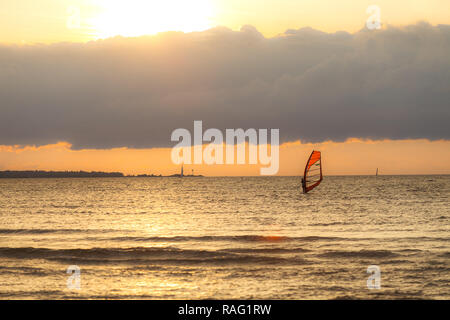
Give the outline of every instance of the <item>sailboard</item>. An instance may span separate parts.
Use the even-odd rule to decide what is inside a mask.
[[[322,182],[323,178],[322,172],[322,168],[321,151],[313,151],[310,156],[306,164],[302,181],[303,193],[307,193],[315,188]]]

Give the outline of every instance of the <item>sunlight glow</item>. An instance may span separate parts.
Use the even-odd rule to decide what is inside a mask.
[[[211,20],[214,14],[214,9],[211,1],[205,0],[165,0],[161,1],[151,0],[97,0],[96,3],[100,9],[100,13],[91,21],[91,25],[96,31],[97,38],[105,38],[119,35],[130,37],[152,34],[167,31],[179,31],[188,32],[205,30],[212,27]]]

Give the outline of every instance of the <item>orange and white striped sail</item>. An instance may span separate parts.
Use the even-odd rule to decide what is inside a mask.
[[[312,190],[320,184],[323,179],[322,171],[322,167],[321,152],[319,151],[313,151],[310,156],[307,162],[304,173],[303,182],[303,192],[306,193]]]

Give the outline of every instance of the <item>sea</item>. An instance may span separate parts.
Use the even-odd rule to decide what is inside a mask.
[[[96,178],[30,179],[0,179],[0,299],[288,299],[450,299],[450,176],[325,176],[321,185],[306,195],[301,193],[300,177]]]

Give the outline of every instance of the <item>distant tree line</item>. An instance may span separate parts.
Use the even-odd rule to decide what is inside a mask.
[[[96,172],[74,171],[0,171],[0,178],[90,178],[113,177],[124,177],[124,174],[119,172]]]

